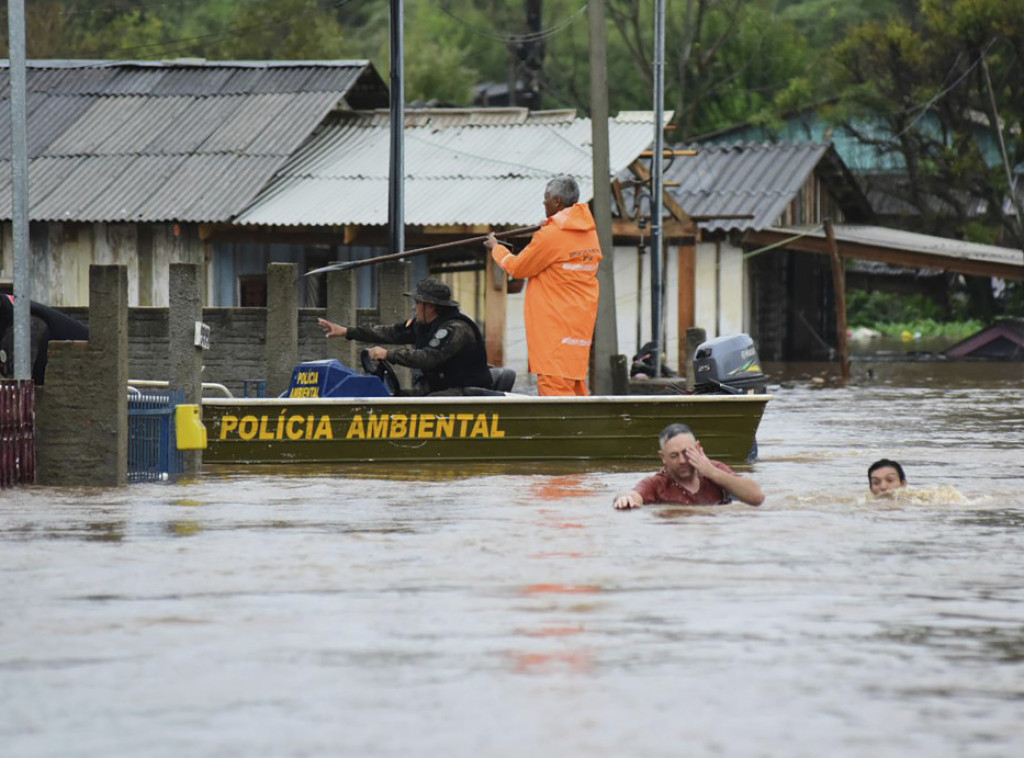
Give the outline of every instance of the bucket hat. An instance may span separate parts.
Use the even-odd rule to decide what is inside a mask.
[[[418,283],[415,291],[403,293],[406,297],[411,297],[418,302],[430,303],[441,306],[451,306],[458,307],[459,303],[451,299],[451,288],[442,281],[432,278],[425,278]]]

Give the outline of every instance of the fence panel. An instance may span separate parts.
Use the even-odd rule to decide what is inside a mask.
[[[35,444],[34,385],[31,380],[0,380],[0,487],[10,487],[20,484],[32,484],[35,480]]]
[[[184,402],[184,391],[146,388],[142,391],[130,389],[128,404],[129,435],[128,446],[128,482],[162,481],[184,470],[184,453],[177,449],[174,414],[175,406]]]

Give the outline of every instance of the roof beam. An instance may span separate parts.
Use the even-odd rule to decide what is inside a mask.
[[[996,277],[1007,279],[1024,279],[1024,266],[1014,264],[974,259],[958,258],[951,256],[906,249],[885,247],[837,239],[840,258],[845,258],[875,261],[913,268],[928,268],[963,274]],[[828,241],[822,237],[810,235],[791,240],[792,232],[766,229],[748,232],[743,239],[744,248],[759,248],[789,240],[782,248],[803,252],[829,254]]]

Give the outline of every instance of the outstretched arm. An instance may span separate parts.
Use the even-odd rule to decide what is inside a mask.
[[[729,493],[735,498],[749,505],[758,506],[764,502],[765,497],[759,485],[751,479],[718,468],[706,455],[700,447],[686,450],[687,460],[700,475],[710,480]]]
[[[322,318],[318,318],[317,321],[325,333],[325,338],[340,337],[346,337],[347,333],[347,328]]]
[[[613,501],[614,508],[622,510],[642,507],[643,499],[639,492],[633,490],[619,495]]]

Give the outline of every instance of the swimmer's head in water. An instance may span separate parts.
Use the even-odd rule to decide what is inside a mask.
[[[887,459],[881,459],[872,464],[868,470],[869,487],[873,495],[878,496],[906,486],[907,482],[903,469],[898,462]]]

